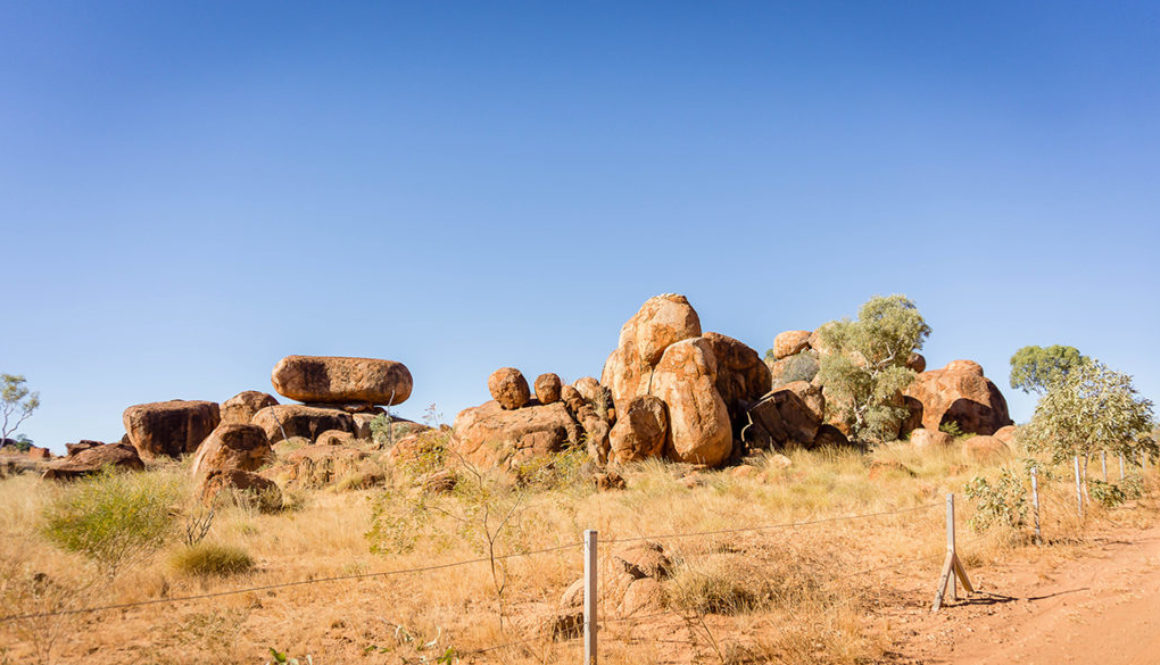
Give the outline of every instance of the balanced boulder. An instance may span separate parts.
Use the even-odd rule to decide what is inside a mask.
[[[265,431],[270,443],[277,443],[285,438],[300,437],[315,440],[319,435],[328,430],[337,430],[354,433],[356,429],[353,417],[345,411],[292,404],[285,404],[267,407],[258,412],[252,419],[252,424],[259,426]]]
[[[553,373],[545,373],[537,377],[534,383],[536,398],[542,405],[547,405],[559,401],[561,397],[562,383],[560,377]]]
[[[222,403],[220,408],[221,422],[227,424],[240,423],[247,424],[251,422],[254,415],[262,409],[279,403],[273,396],[260,391],[248,390],[240,393]]]
[[[980,364],[967,360],[960,360],[949,363],[944,369],[921,372],[904,391],[904,395],[916,400],[921,409],[921,424],[926,429],[936,431],[944,424],[954,422],[962,432],[989,435],[1012,423],[1004,397],[995,384],[985,377]]]
[[[220,413],[218,404],[206,401],[171,400],[164,402],[142,404],[129,407],[124,411],[123,422],[130,441],[142,457],[149,459],[161,456],[177,457],[195,451],[200,443],[216,428],[220,421]]]
[[[402,363],[387,360],[367,358],[304,356],[292,355],[284,358],[275,366],[271,378],[275,390],[283,396],[300,401],[334,404],[359,403],[393,405],[403,403],[411,394],[413,382],[410,372]]]
[[[795,330],[791,330],[782,332],[775,337],[773,349],[775,359],[779,360],[799,353],[810,348],[811,331]]]
[[[523,374],[517,369],[509,367],[504,367],[493,372],[488,379],[489,392],[498,405],[505,409],[511,410],[518,409],[526,405],[531,397],[529,386]]]
[[[667,405],[669,424],[666,440],[666,454],[675,461],[712,466],[717,466],[728,458],[732,450],[732,429],[727,406],[716,388],[717,362],[710,343],[701,336],[676,342],[666,348],[653,374],[650,394],[660,399]]]
[[[231,423],[220,425],[209,435],[198,449],[192,464],[192,472],[195,477],[207,474],[210,470],[230,470],[255,471],[274,458],[268,437],[262,427],[251,424]]]
[[[601,378],[601,383],[609,388],[615,401],[620,401],[649,392],[652,372],[669,346],[679,341],[700,336],[702,332],[699,317],[684,295],[663,294],[649,299],[641,307],[621,328],[617,349],[613,351],[606,362]]]

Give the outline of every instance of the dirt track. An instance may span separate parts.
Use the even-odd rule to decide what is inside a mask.
[[[1104,665],[1140,665],[1160,663],[1160,526],[1143,530],[1122,528],[1099,535],[1076,559],[1054,559],[1049,553],[1037,561],[978,571],[976,581],[983,592],[936,615],[899,617],[908,636],[897,646],[896,663],[971,665],[1089,663]]]

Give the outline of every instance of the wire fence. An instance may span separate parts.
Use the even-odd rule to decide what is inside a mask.
[[[289,588],[368,579],[427,574],[470,566],[530,557],[569,550],[580,550],[585,544],[582,540],[545,548],[415,567],[312,578],[188,595],[50,611],[0,616],[0,625],[19,621],[36,620],[59,616],[90,614],[101,612],[191,602],[237,595],[273,591]],[[614,538],[601,541],[601,545],[621,545],[639,543],[652,543],[793,529],[838,522],[867,520],[913,514],[939,507],[939,502],[878,512],[834,516],[798,521],[689,532],[673,532]],[[455,657],[482,656],[520,647],[559,641],[561,634],[538,631],[533,636],[472,649],[455,650]],[[663,611],[612,617],[600,610],[599,617],[590,628],[593,634],[601,627],[633,623],[673,616],[687,623],[695,618],[694,614],[669,608]],[[935,554],[884,563],[831,578],[841,580],[879,572],[894,570],[935,559]],[[574,627],[562,637],[575,638],[578,630]]]

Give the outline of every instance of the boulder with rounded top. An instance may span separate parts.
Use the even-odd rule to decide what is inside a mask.
[[[328,430],[337,430],[354,433],[357,429],[352,415],[340,410],[292,404],[284,404],[264,408],[253,417],[252,424],[262,427],[272,445],[286,438],[301,437],[314,441],[320,435]]]
[[[544,373],[537,377],[534,384],[536,399],[543,405],[548,405],[560,400],[561,396],[562,384],[559,376],[553,373]]]
[[[659,398],[647,395],[632,398],[622,408],[617,420],[610,433],[610,451],[609,456],[612,461],[623,463],[657,457],[663,455],[668,425],[666,406]]]
[[[779,360],[799,353],[810,348],[811,331],[797,330],[790,330],[780,333],[775,337],[773,349],[775,359]]]
[[[253,390],[248,390],[240,393],[222,403],[220,408],[221,422],[225,424],[231,424],[236,423],[249,424],[256,413],[264,408],[278,404],[277,400],[272,396],[264,392]]]
[[[273,452],[265,431],[257,425],[238,423],[226,423],[218,426],[206,439],[199,448],[192,463],[192,472],[194,476],[204,475],[212,470],[225,470],[236,469],[246,471],[255,471],[273,458]]]
[[[756,350],[733,338],[716,332],[708,332],[703,336],[712,349],[717,362],[717,377],[715,385],[725,403],[734,426],[734,431],[738,433],[745,423],[745,411],[750,405],[758,400],[771,389],[772,382],[770,370]]]
[[[981,366],[972,361],[959,360],[950,362],[944,369],[921,372],[904,391],[904,395],[915,400],[914,411],[921,410],[921,423],[924,428],[934,431],[938,430],[945,424],[954,422],[962,432],[989,435],[1003,427],[1012,424],[1005,399],[995,384],[985,377]]]
[[[123,414],[123,422],[131,443],[144,458],[149,459],[164,456],[175,457],[194,452],[202,441],[217,427],[220,421],[220,411],[217,403],[204,401],[169,400],[171,401],[141,404],[128,407]]]
[[[271,378],[275,390],[283,396],[304,402],[335,403],[363,403],[387,405],[401,404],[410,396],[414,381],[407,367],[400,362],[370,358],[291,355],[284,358],[275,366]]]
[[[518,409],[526,405],[531,397],[529,386],[523,374],[517,369],[509,367],[504,367],[495,371],[489,376],[488,383],[489,392],[497,404],[503,408],[509,410]]]
[[[717,362],[710,343],[702,337],[682,340],[670,345],[664,352],[653,376],[651,394],[667,404],[669,425],[666,437],[666,455],[679,462],[717,466],[728,458],[732,450],[733,436],[728,410],[716,387]]]

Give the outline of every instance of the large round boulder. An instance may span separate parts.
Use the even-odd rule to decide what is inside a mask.
[[[286,438],[301,437],[313,440],[328,430],[339,430],[345,432],[355,433],[357,429],[352,415],[340,410],[315,407],[293,404],[284,404],[264,408],[253,417],[252,424],[261,427],[265,432],[270,443],[276,443]]]
[[[611,428],[609,457],[611,461],[623,463],[658,457],[663,454],[668,426],[666,406],[659,398],[648,395],[635,397],[623,404],[618,414],[617,423]]]
[[[211,470],[199,483],[199,492],[203,501],[208,504],[216,503],[223,492],[233,492],[259,508],[263,512],[273,512],[282,508],[283,500],[281,491],[276,483],[256,473],[237,469]]]
[[[770,370],[756,350],[733,338],[716,332],[707,332],[703,338],[709,343],[717,362],[717,372],[716,387],[727,407],[735,431],[739,432],[745,421],[745,413],[748,407],[758,400],[771,389],[772,381]]]
[[[669,425],[666,441],[666,454],[676,461],[688,463],[716,466],[725,461],[732,452],[732,429],[727,406],[716,388],[717,362],[710,343],[701,336],[672,343],[665,351],[656,367],[652,380],[651,394],[664,402],[668,406]]]
[[[1010,455],[1011,450],[1004,442],[993,436],[983,435],[977,435],[964,440],[962,444],[964,454],[973,461],[988,462]]]
[[[413,385],[412,373],[401,363],[388,360],[365,358],[305,356],[292,355],[284,358],[275,366],[271,378],[275,390],[285,397],[304,402],[333,403],[364,403],[384,405],[400,404],[410,396]]]
[[[949,363],[944,369],[921,372],[904,391],[904,395],[916,400],[921,409],[921,425],[926,429],[936,431],[949,422],[956,422],[961,432],[989,435],[1012,423],[1005,399],[995,384],[984,376],[982,368],[973,361],[958,360]]]
[[[256,413],[264,408],[278,404],[277,400],[267,393],[253,390],[248,390],[240,393],[222,403],[220,407],[221,423],[231,424],[236,423],[249,424]]]
[[[795,330],[791,330],[782,332],[775,337],[773,349],[775,359],[779,360],[799,353],[810,348],[810,343],[811,331]]]
[[[225,423],[218,426],[205,440],[198,449],[192,464],[192,472],[194,476],[206,474],[211,470],[232,470],[255,471],[273,458],[273,452],[265,431],[257,425],[236,423]]]
[[[177,457],[195,451],[199,445],[220,423],[220,411],[217,403],[204,401],[170,400],[172,401],[141,404],[128,407],[123,414],[123,423],[131,443],[144,458],[150,459],[162,456]]]
[[[518,409],[526,405],[531,397],[529,386],[523,374],[517,369],[509,367],[505,367],[496,370],[488,377],[488,386],[491,396],[502,408],[510,410]]]
[[[944,449],[950,447],[953,443],[954,439],[951,435],[941,431],[922,428],[917,428],[909,433],[909,440],[914,448],[918,450],[933,449]]]
[[[664,352],[671,344],[690,338],[699,337],[702,333],[699,317],[685,296],[676,294],[663,294],[649,299],[641,307],[621,328],[617,348],[607,359],[601,378],[601,383],[609,388],[616,401],[625,400],[640,394],[648,394],[653,370],[659,362]]]
[[[537,377],[534,383],[536,398],[542,405],[547,405],[559,401],[561,397],[562,382],[559,376],[553,373],[545,373]]]

